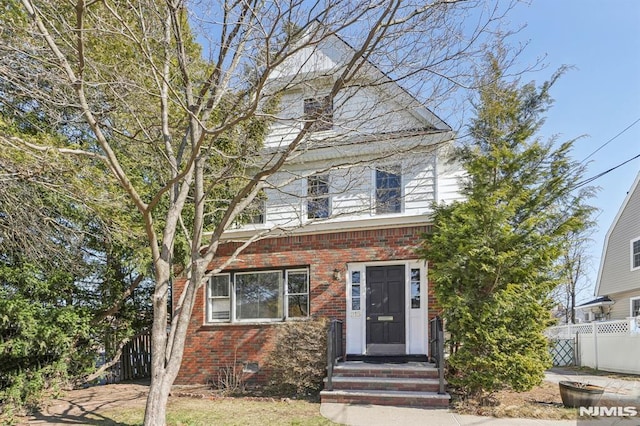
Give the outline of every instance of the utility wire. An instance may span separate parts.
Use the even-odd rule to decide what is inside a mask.
[[[640,118],[638,118],[632,123],[624,129],[607,141],[590,154],[579,163],[582,164],[591,157],[611,142],[623,134],[628,130],[639,122],[640,122]]]
[[[589,184],[599,178],[607,174],[628,163],[638,158],[640,158],[640,154],[639,154],[609,169],[596,175],[578,182],[573,188],[576,189],[585,185]]]

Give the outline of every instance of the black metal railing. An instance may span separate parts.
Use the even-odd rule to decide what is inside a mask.
[[[329,324],[327,342],[327,377],[326,390],[333,390],[333,385],[332,381],[334,368],[337,362],[344,359],[343,336],[343,321],[338,319],[332,319]]]
[[[437,316],[430,321],[430,338],[429,342],[430,346],[430,355],[432,362],[435,362],[439,375],[439,394],[445,394],[444,367],[445,367],[444,354],[444,335],[442,319],[438,316]]]

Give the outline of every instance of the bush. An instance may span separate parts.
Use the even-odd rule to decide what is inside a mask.
[[[269,390],[274,393],[282,396],[307,397],[317,395],[322,388],[324,378],[326,374],[326,346],[327,326],[328,322],[324,319],[310,321],[285,323],[278,330],[274,349],[269,356],[266,363],[266,367],[270,373]]]

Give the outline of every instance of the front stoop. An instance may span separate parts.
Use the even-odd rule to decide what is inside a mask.
[[[321,394],[321,402],[329,403],[363,404],[431,408],[445,408],[449,406],[450,397],[449,393],[439,394],[438,370],[432,364],[424,362],[412,362],[396,364],[372,364],[360,361],[348,361],[337,365],[334,370],[333,385],[333,391],[323,390]]]

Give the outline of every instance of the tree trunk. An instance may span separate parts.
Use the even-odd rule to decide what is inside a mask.
[[[173,380],[167,380],[164,370],[160,372],[156,371],[152,372],[152,378],[145,409],[144,426],[160,426],[166,424],[166,408]]]

